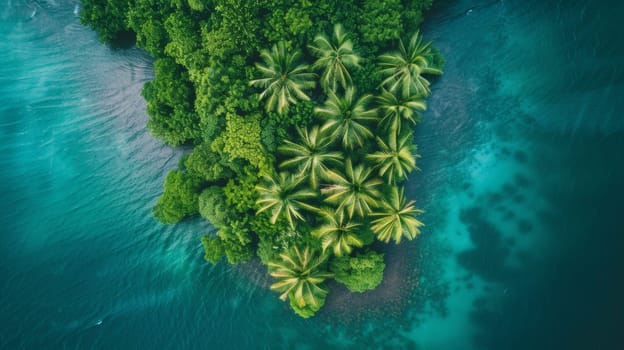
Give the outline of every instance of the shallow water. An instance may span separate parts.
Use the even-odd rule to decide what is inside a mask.
[[[496,349],[615,348],[622,343],[624,276],[618,250],[623,244],[624,112],[624,45],[617,37],[623,5],[615,1],[439,1],[424,26],[425,33],[447,57],[446,74],[435,82],[429,108],[417,130],[421,172],[411,178],[408,188],[423,209],[426,226],[421,238],[391,251],[393,271],[375,298],[345,297],[337,286],[327,308],[311,320],[299,319],[265,287],[267,281],[247,277],[255,265],[235,269],[224,264],[213,267],[203,261],[199,237],[211,227],[197,219],[174,226],[159,225],[149,213],[161,190],[166,171],[175,167],[182,150],[172,150],[153,139],[145,129],[145,104],[139,94],[142,84],[152,78],[151,58],[137,50],[113,51],[99,44],[94,33],[79,25],[76,0],[36,1],[6,0],[0,10],[0,149],[0,348],[343,348]],[[374,298],[383,308],[372,308],[365,303]]]

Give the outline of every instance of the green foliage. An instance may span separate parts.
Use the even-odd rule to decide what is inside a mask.
[[[363,62],[360,69],[355,70],[352,75],[353,81],[353,85],[356,91],[367,91],[371,92],[376,90],[380,85],[382,80],[382,76],[379,72],[378,66],[374,60],[368,60]]]
[[[315,112],[326,120],[321,129],[321,132],[327,132],[330,137],[335,140],[340,142],[345,149],[352,150],[358,147],[362,147],[367,139],[373,137],[373,133],[366,124],[377,120],[377,114],[375,110],[368,107],[372,98],[371,95],[364,95],[355,101],[355,90],[351,87],[346,89],[345,93],[343,97],[339,97],[332,91],[328,91],[328,98],[323,106],[315,108]]]
[[[160,222],[168,224],[175,223],[188,216],[195,215],[198,211],[198,193],[203,183],[201,179],[190,175],[184,172],[176,170],[172,170],[167,176],[164,185],[164,192],[153,209],[153,214]]]
[[[158,58],[164,56],[164,49],[167,43],[170,39],[165,28],[165,21],[169,15],[174,11],[174,4],[169,0],[134,0],[135,4],[130,7],[127,13],[127,26],[137,34],[137,46],[144,49],[154,57]]]
[[[426,109],[426,103],[423,97],[418,95],[413,95],[408,97],[404,97],[399,94],[395,94],[387,90],[382,88],[382,92],[377,98],[377,100],[382,117],[379,124],[386,127],[394,134],[401,134],[401,129],[403,124],[408,124],[411,128],[420,121],[420,114],[418,114]]]
[[[288,8],[284,18],[288,30],[294,38],[300,38],[306,34],[313,25],[313,21],[309,18],[313,7],[300,4],[306,7],[304,7],[295,5]]]
[[[416,169],[416,158],[419,157],[415,152],[417,147],[412,143],[413,133],[406,134],[398,140],[392,132],[387,143],[377,136],[377,140],[379,147],[379,151],[366,156],[367,159],[373,162],[373,165],[379,168],[379,175],[386,177],[388,184],[394,184],[399,181],[405,180],[410,172]]]
[[[199,128],[202,132],[202,137],[205,142],[212,142],[226,126],[226,115],[245,115],[257,113],[259,104],[257,98],[253,96],[248,85],[248,80],[247,76],[251,76],[253,68],[245,65],[244,56],[233,56],[229,62],[229,66],[225,66],[219,62],[212,62],[210,68],[193,71],[191,78],[197,87],[197,97],[195,103],[195,107],[200,119]]]
[[[300,54],[299,50],[292,53],[288,51],[284,42],[280,41],[277,45],[274,45],[271,51],[262,50],[261,54],[264,64],[255,64],[262,77],[258,79],[252,80],[248,83],[252,86],[257,86],[264,89],[259,96],[259,100],[267,99],[266,106],[266,111],[271,111],[275,110],[280,114],[285,113],[291,104],[296,104],[298,100],[309,101],[310,97],[303,91],[313,88],[315,85],[313,73],[308,72],[308,66],[304,64],[299,64]]]
[[[211,144],[214,140],[221,132],[225,127],[225,118],[215,113],[216,108],[222,103],[221,99],[216,97],[226,93],[224,87],[215,81],[214,73],[212,69],[205,68],[195,72],[190,76],[196,87],[195,110],[199,118],[199,123],[200,137],[204,143]]]
[[[314,110],[315,104],[311,102],[307,102],[303,101],[296,104],[293,108],[289,109],[288,113],[283,117],[275,113],[271,114],[272,116],[277,117],[282,117],[282,124],[289,127],[288,131],[292,131],[296,128],[303,128],[309,126],[315,119],[315,115]]]
[[[379,199],[381,196],[380,187],[383,183],[380,179],[372,176],[373,168],[367,167],[362,164],[353,167],[351,159],[347,159],[345,163],[345,175],[333,171],[330,175],[330,181],[332,184],[322,188],[321,192],[326,196],[325,201],[332,204],[336,204],[340,210],[346,210],[350,219],[355,214],[363,218],[370,214],[371,210],[379,205]]]
[[[82,0],[82,9],[80,14],[80,18],[82,23],[90,26],[98,32],[100,40],[104,43],[111,45],[115,45],[121,34],[129,30],[126,20],[126,14],[128,10],[132,5],[132,1],[124,0],[109,0],[105,1],[97,0]]]
[[[442,53],[435,47],[431,46],[430,49],[431,49],[432,61],[431,65],[435,68],[441,71],[442,71],[446,61]]]
[[[279,245],[277,245],[275,241],[275,237],[266,235],[264,236],[260,236],[259,239],[258,246],[256,251],[256,255],[260,258],[261,262],[266,265],[270,261],[277,259],[279,252]]]
[[[205,254],[204,257],[205,260],[213,264],[215,264],[223,257],[225,253],[222,240],[219,237],[215,238],[207,236],[201,237],[201,241],[203,245]]]
[[[317,36],[314,40],[314,44],[309,47],[314,54],[319,57],[314,64],[313,68],[322,70],[323,72],[320,79],[322,87],[327,90],[336,91],[338,83],[345,89],[352,84],[351,74],[348,70],[358,68],[361,57],[353,51],[353,44],[346,34],[342,25],[336,24],[334,28],[333,36],[331,40],[323,35]]]
[[[308,318],[313,316],[325,303],[326,297],[319,297],[316,304],[304,304],[302,307],[295,298],[289,298],[289,304],[295,313],[304,318]]]
[[[351,221],[347,216],[343,209],[335,210],[325,208],[320,211],[320,215],[324,218],[324,224],[311,233],[321,240],[324,253],[328,248],[332,248],[334,255],[339,257],[345,254],[350,254],[353,247],[362,247],[363,243],[358,234],[361,224]]]
[[[278,145],[284,140],[289,138],[295,133],[297,128],[304,128],[311,124],[315,119],[314,108],[314,104],[309,101],[303,101],[298,103],[288,110],[285,114],[281,114],[274,112],[267,113],[267,118],[261,121],[262,125],[261,137],[262,141],[268,152],[274,153],[277,149]]]
[[[269,160],[261,142],[260,114],[255,114],[244,118],[237,115],[228,113],[226,117],[226,129],[214,142],[212,148],[215,150],[221,150],[229,155],[231,162],[239,158],[247,160],[253,166],[258,169],[263,170],[268,169],[268,164]]]
[[[369,290],[381,282],[384,267],[382,255],[371,252],[358,254],[376,239],[387,242],[414,238],[419,232],[418,210],[395,185],[416,167],[415,147],[408,130],[418,122],[429,90],[428,76],[440,74],[445,58],[421,38],[417,31],[424,11],[431,6],[431,0],[255,0],[83,0],[82,21],[97,30],[102,41],[113,44],[123,37],[136,35],[136,44],[154,57],[155,80],[146,83],[143,91],[149,116],[148,127],[153,135],[172,146],[183,145],[191,151],[179,161],[179,170],[172,171],[165,180],[164,192],[152,211],[158,220],[170,224],[197,213],[217,227],[217,237],[202,237],[206,260],[216,264],[224,254],[232,265],[248,261],[256,254],[278,281],[271,288],[280,291],[297,314],[309,318],[323,306],[327,292],[324,280],[331,277],[325,266],[329,258],[337,280],[355,291]],[[415,32],[406,45],[398,39]]]
[[[423,12],[431,8],[433,0],[404,0],[404,9],[402,13],[403,20],[404,26],[404,31],[408,33],[415,32],[424,19]]]
[[[210,186],[201,193],[198,199],[199,212],[201,216],[209,221],[214,225],[218,227],[222,227],[226,225],[230,212],[226,203],[226,198],[223,189],[218,186]]]
[[[312,211],[316,211],[315,207],[307,203],[312,198],[316,197],[316,192],[309,189],[301,188],[299,186],[303,179],[283,172],[275,176],[265,176],[265,181],[260,185],[256,186],[259,196],[257,203],[260,207],[257,213],[261,213],[268,209],[271,213],[271,222],[274,223],[281,217],[286,218],[292,228],[295,229],[295,220],[305,220],[300,209],[306,209]]]
[[[171,40],[165,46],[164,50],[167,55],[175,59],[177,63],[191,69],[199,69],[204,65],[208,58],[207,52],[201,46],[201,23],[192,19],[188,14],[181,12],[174,12],[168,16],[164,23],[166,32]]]
[[[381,202],[380,210],[370,215],[377,218],[371,222],[371,229],[377,236],[379,240],[388,243],[392,238],[397,245],[404,236],[410,240],[416,237],[420,232],[419,228],[423,226],[423,223],[416,219],[416,215],[421,214],[422,210],[414,208],[414,201],[406,201],[403,188],[392,187],[389,195]]]
[[[188,155],[184,161],[184,166],[187,172],[203,179],[209,182],[220,182],[231,178],[234,174],[231,165],[231,163],[225,155],[213,152],[209,144],[203,143],[194,148],[192,152]]]
[[[303,223],[299,223],[296,229],[292,229],[286,219],[278,219],[275,223],[271,223],[271,217],[267,212],[263,212],[249,217],[249,229],[258,237],[258,241],[256,253],[263,263],[267,265],[269,261],[274,261],[279,259],[279,254],[289,250],[296,246],[306,245],[314,249],[320,249],[318,242],[310,233],[311,227]]]
[[[270,1],[271,10],[268,14],[266,22],[262,32],[268,42],[272,42],[285,41],[288,47],[303,47],[305,41],[310,35],[311,30],[317,27],[318,21],[318,17],[322,15],[327,6],[321,2],[299,1],[290,1]]]
[[[224,95],[223,104],[222,108],[227,112],[235,114],[240,113],[240,114],[257,113],[259,108],[259,102],[253,95],[252,90],[249,86],[247,77],[252,77],[252,67],[245,67],[245,76],[235,78],[227,91]],[[238,56],[233,59],[242,59],[242,57]]]
[[[188,73],[170,58],[157,59],[154,64],[156,75],[154,80],[145,84],[142,94],[147,101],[147,110],[150,115],[148,126],[153,135],[173,146],[200,140],[200,131],[197,127],[199,119],[193,108],[195,93],[192,85],[188,79]]]
[[[331,139],[319,131],[319,127],[315,126],[311,130],[305,129],[297,129],[300,143],[297,143],[285,140],[283,145],[278,148],[280,152],[290,157],[287,160],[281,163],[279,167],[286,167],[295,168],[295,176],[309,179],[310,185],[314,188],[318,187],[320,179],[327,178],[330,171],[329,166],[333,165],[336,166],[342,162],[343,156],[341,152],[333,151],[329,150]]]
[[[269,216],[263,213],[255,217],[260,217],[264,216],[268,219],[261,220],[265,223],[251,223],[259,238],[257,254],[265,265],[270,261],[278,260],[281,252],[287,251],[298,245],[307,244],[310,246],[314,246],[311,236],[302,228],[295,230],[291,229],[286,220],[278,220],[276,224],[271,224]]]
[[[430,48],[430,43],[423,43],[421,34],[417,31],[411,36],[407,48],[400,39],[398,52],[381,55],[379,58],[380,71],[386,78],[382,83],[392,92],[400,93],[405,98],[415,95],[428,96],[430,92],[429,87],[430,83],[423,75],[441,75],[442,71],[433,64],[434,58],[434,54]]]
[[[241,245],[247,245],[252,242],[252,239],[248,225],[248,216],[239,215],[241,216],[229,216],[227,219],[227,226],[221,227],[217,234],[224,240],[235,242]]]
[[[212,2],[212,0],[187,0],[187,2],[189,6],[192,10],[199,11],[204,11]]]
[[[252,52],[260,48],[257,35],[260,30],[260,9],[261,2],[257,1],[237,0],[214,0],[214,11],[211,19],[219,24],[204,28],[202,43],[211,56],[226,60],[233,54],[243,54],[248,55]]]
[[[328,290],[323,281],[333,276],[325,270],[325,256],[318,256],[308,245],[302,250],[295,246],[293,249],[279,255],[280,259],[276,261],[272,261],[268,263],[270,275],[278,281],[271,285],[271,289],[277,291],[281,292],[280,299],[283,300],[289,299],[291,306],[296,313],[305,318],[312,316],[323,306]]]
[[[254,247],[250,229],[248,224],[249,216],[236,216],[235,213],[230,213],[226,220],[227,224],[219,229],[217,235],[221,238],[226,256],[230,264],[236,264],[250,261],[254,255]]]
[[[402,4],[402,0],[386,0],[382,1],[376,0],[364,0],[360,16],[358,16],[362,41],[366,45],[373,45],[377,48],[383,48],[387,46],[390,41],[398,39],[403,31],[403,23],[401,16],[404,9]]]
[[[267,212],[263,212],[252,216],[250,220],[250,226],[252,231],[261,239],[267,237],[271,237],[271,238],[283,235],[286,231],[292,231],[289,224],[286,219],[277,220],[276,223],[271,223],[271,215]]]
[[[348,256],[337,257],[333,259],[330,264],[330,269],[334,274],[334,279],[343,284],[353,292],[362,292],[376,288],[382,282],[385,265],[383,258],[383,254],[376,253],[375,251],[370,250],[365,253],[356,255],[352,257]]]
[[[236,264],[249,262],[254,256],[254,249],[252,245],[248,244],[242,244],[239,240],[233,239],[224,239],[222,242],[227,259],[230,264],[234,265]]]
[[[250,166],[243,167],[243,173],[237,177],[229,180],[224,189],[224,193],[226,197],[226,205],[230,208],[239,212],[237,213],[248,215],[250,211],[255,210],[255,205],[258,195],[256,191],[256,187],[260,181],[260,177],[255,169]]]

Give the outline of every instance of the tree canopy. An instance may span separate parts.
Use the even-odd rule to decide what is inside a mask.
[[[333,259],[330,269],[334,274],[334,279],[343,284],[353,292],[364,292],[375,288],[383,281],[383,273],[385,268],[385,264],[383,259],[384,255],[377,253],[372,249],[364,253],[358,254],[351,256],[344,256]]]
[[[154,136],[171,146],[182,146],[188,152],[165,178],[164,191],[152,210],[156,219],[169,225],[198,214],[216,228],[201,237],[206,261],[216,264],[225,256],[229,264],[245,263],[258,256],[276,282],[271,286],[302,317],[311,317],[322,307],[329,292],[325,280],[332,278],[358,293],[380,285],[385,267],[383,256],[370,248],[375,239],[387,243],[416,238],[423,224],[416,218],[422,211],[405,194],[403,184],[413,170],[417,170],[412,128],[419,123],[430,91],[430,79],[442,73],[443,58],[417,31],[426,10],[431,7],[431,0],[296,1],[292,0],[83,0],[81,21],[95,29],[103,42],[116,46],[129,39],[153,56],[155,77],[142,88],[149,116],[147,126]]]

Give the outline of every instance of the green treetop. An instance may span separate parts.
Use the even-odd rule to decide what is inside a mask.
[[[267,99],[266,106],[267,111],[275,110],[281,114],[287,111],[290,105],[295,103],[299,100],[309,101],[310,97],[303,91],[315,87],[314,74],[308,71],[308,66],[304,64],[299,64],[300,52],[297,51],[292,53],[288,52],[283,41],[274,46],[271,51],[262,51],[261,56],[265,64],[255,64],[263,78],[251,80],[249,84],[264,89],[259,96],[260,100]]]

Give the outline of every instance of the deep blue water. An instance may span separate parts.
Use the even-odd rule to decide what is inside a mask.
[[[168,170],[174,168],[183,150],[173,150],[153,139],[145,129],[145,104],[139,94],[142,84],[152,78],[151,58],[137,50],[113,51],[99,44],[94,33],[78,24],[78,0],[3,0],[0,17],[0,349],[96,348],[101,349],[142,348],[192,349],[309,348],[526,349],[617,349],[624,343],[624,263],[620,257],[624,243],[624,49],[620,26],[624,5],[621,1],[497,1],[439,0],[422,29],[447,57],[446,74],[435,82],[429,108],[417,130],[421,171],[410,179],[409,190],[426,212],[421,219],[427,224],[420,239],[390,250],[386,280],[379,290],[365,296],[349,296],[336,285],[325,309],[311,320],[299,319],[266,288],[267,279],[252,272],[257,266],[211,266],[203,261],[199,236],[212,228],[198,219],[169,227],[157,223],[149,214]]]

